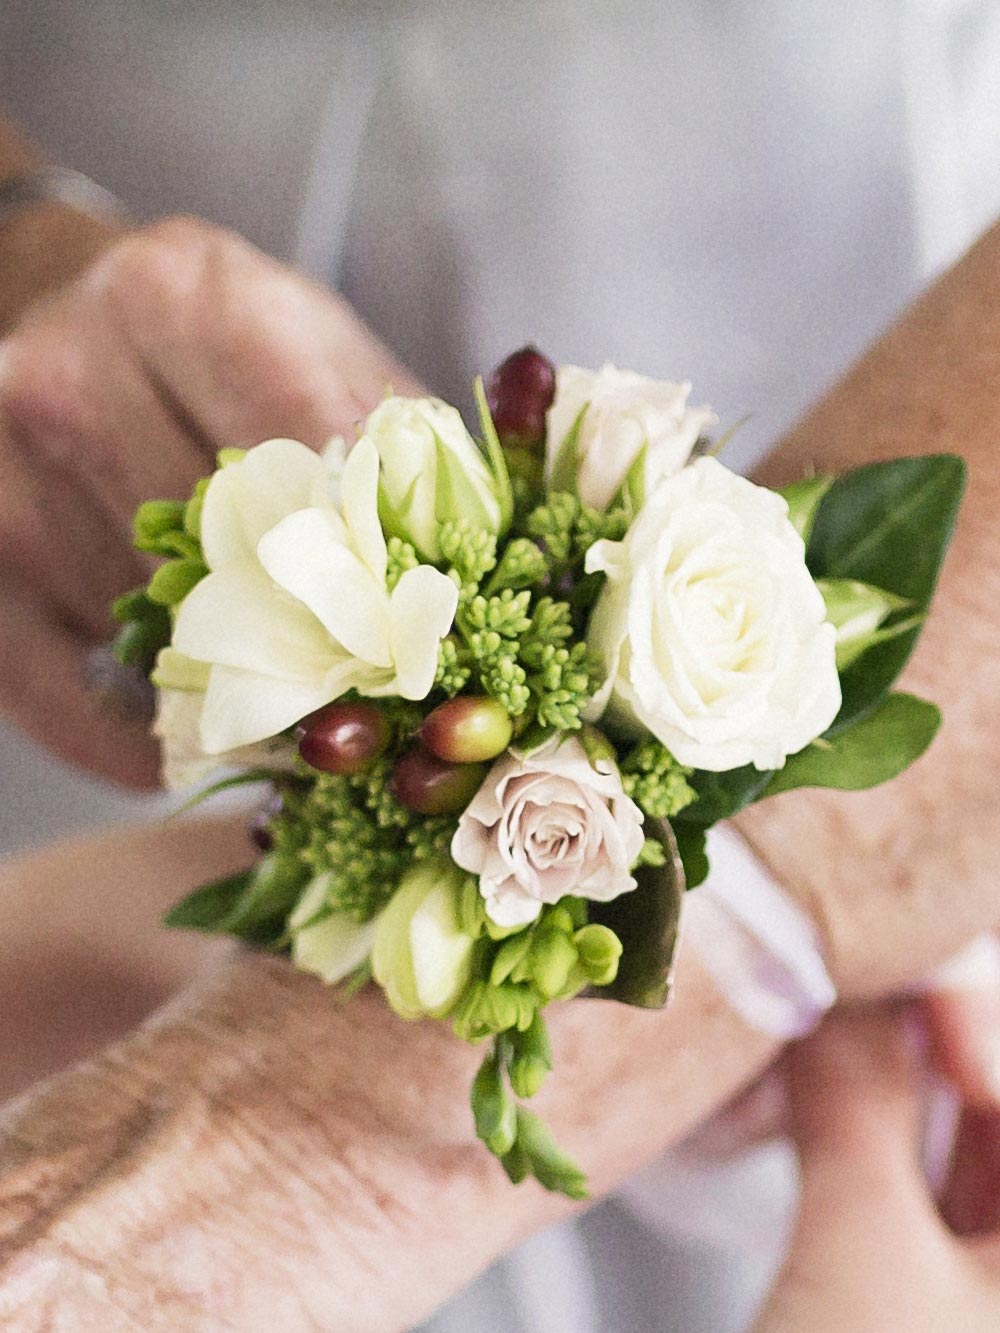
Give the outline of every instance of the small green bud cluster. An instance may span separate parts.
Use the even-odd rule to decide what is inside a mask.
[[[546,1029],[541,1016],[536,1014],[527,1028],[510,1032],[497,1039],[482,1064],[472,1086],[471,1103],[476,1132],[489,1151],[499,1158],[511,1180],[516,1183],[532,1175],[546,1188],[580,1200],[587,1197],[585,1176],[577,1165],[560,1150],[540,1118],[516,1102],[514,1098],[529,1098],[535,1095],[552,1066],[552,1054]]]
[[[525,1030],[539,1010],[552,1000],[569,998],[588,986],[607,986],[615,979],[622,951],[621,940],[605,926],[587,922],[587,903],[583,899],[567,898],[554,906],[545,908],[533,925],[507,932],[481,917],[482,937],[477,948],[477,965],[469,987],[458,1003],[453,1015],[456,1035],[473,1042],[500,1033]]]
[[[165,559],[154,572],[147,584],[118,598],[111,609],[115,618],[122,626],[113,645],[116,656],[123,665],[136,668],[148,675],[152,669],[159,650],[169,644],[173,610],[207,573],[200,541],[201,504],[210,478],[202,478],[196,485],[189,501],[153,500],[141,504],[133,519],[133,543],[138,550]]]
[[[681,766],[666,747],[654,738],[646,737],[635,745],[621,763],[623,789],[651,819],[671,819],[696,799],[696,793],[687,781],[693,770]]]

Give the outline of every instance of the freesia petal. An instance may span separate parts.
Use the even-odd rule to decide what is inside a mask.
[[[396,669],[399,695],[408,699],[424,699],[432,687],[437,667],[439,643],[451,630],[458,602],[458,590],[452,580],[431,566],[422,565],[404,572],[392,594],[390,605],[390,629],[392,656]]]
[[[287,678],[316,676],[328,668],[334,649],[320,622],[305,608],[286,595],[254,564],[231,564],[204,577],[181,603],[173,635],[173,647],[179,652],[201,661]]]
[[[343,512],[355,551],[378,582],[383,583],[386,575],[387,548],[378,513],[379,456],[374,444],[363,436],[348,454],[341,478],[341,491]]]
[[[274,736],[331,700],[329,687],[324,679],[290,680],[216,665],[212,671],[201,714],[201,740],[205,753],[215,755]]]
[[[292,946],[292,959],[297,969],[315,974],[328,984],[335,984],[359,967],[370,955],[375,932],[376,921],[358,923],[344,913],[334,913],[295,933]]]
[[[388,598],[383,583],[376,581],[363,563],[346,545],[325,511],[313,507],[289,515],[259,541],[257,552],[261,564],[273,580],[309,608],[336,641],[351,654],[372,665],[386,667],[392,665],[388,627]]]
[[[302,443],[288,439],[273,439],[250,449],[242,461],[231,463],[214,473],[206,492],[201,515],[201,542],[209,569],[217,569],[228,563],[251,557],[261,536],[289,513],[321,502],[329,487],[328,467],[319,456]]]

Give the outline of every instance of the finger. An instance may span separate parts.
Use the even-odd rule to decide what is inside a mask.
[[[146,367],[154,368],[163,392],[196,422],[215,448],[252,445],[271,435],[292,435],[317,448],[337,433],[353,439],[355,429],[390,386],[398,392],[419,392],[416,382],[357,319],[345,303],[264,256],[237,237],[187,221],[175,221],[153,229],[124,247],[104,276],[112,290],[123,294],[117,301],[123,333]]]
[[[0,639],[0,710],[7,712],[27,732],[69,762],[93,770],[114,781],[141,788],[152,788],[158,784],[158,750],[149,733],[149,719],[138,709],[128,712],[110,706],[108,697],[86,686],[87,643],[45,618],[36,603],[22,591],[0,585],[0,621],[4,626]]]
[[[820,1206],[826,1216],[840,1214],[856,1228],[864,1213],[884,1216],[886,1209],[932,1216],[932,1208],[919,1168],[920,1125],[911,1052],[903,1014],[888,1008],[833,1014],[812,1037],[788,1052],[789,1090],[792,1130],[801,1162],[804,1207]]]
[[[935,1064],[959,1092],[964,1100],[974,1106],[1000,1106],[1000,945],[994,935],[983,935],[954,960],[936,973],[923,1000],[926,1022]]]
[[[953,1150],[950,1173],[943,1190],[939,1204],[942,1217],[957,1235],[970,1236],[1000,1231],[1000,1111],[995,1107],[966,1107],[961,1116]]]

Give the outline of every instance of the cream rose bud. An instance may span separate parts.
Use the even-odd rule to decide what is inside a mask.
[[[585,504],[604,510],[618,491],[641,450],[646,447],[644,481],[647,495],[662,478],[684,467],[701,432],[716,419],[710,409],[687,407],[691,385],[659,381],[607,364],[595,372],[567,364],[557,370],[556,396],[547,416],[547,447],[550,480],[564,441],[585,408],[575,446],[579,463],[576,489]],[[556,476],[554,485],[563,485]]]
[[[683,765],[719,772],[750,764],[764,771],[777,768],[826,729],[838,712],[841,696],[835,656],[836,631],[827,621],[823,598],[806,567],[803,541],[789,520],[784,499],[730,472],[713,458],[701,458],[665,481],[653,492],[622,542],[599,542],[587,553],[587,571],[607,573],[607,583],[594,608],[587,643],[603,657],[609,675],[590,712],[598,717],[610,696],[613,707],[651,731]]]
[[[421,862],[404,876],[389,904],[377,919],[372,950],[372,972],[395,1012],[405,1019],[445,1015],[458,998],[469,979],[474,939],[461,928],[460,898],[465,878],[454,865],[446,862]]]
[[[440,558],[437,528],[441,519],[466,518],[477,528],[497,533],[501,525],[501,509],[494,478],[457,410],[437,399],[396,397],[386,398],[366,419],[362,438],[374,445],[380,460],[380,510],[386,531],[407,538],[424,558],[434,562]]]
[[[500,926],[524,925],[536,919],[544,904],[553,904],[567,894],[605,902],[637,887],[631,870],[644,844],[642,812],[624,793],[617,770],[609,760],[598,760],[595,767],[576,737],[558,738],[524,757],[509,752],[492,767],[480,790],[461,817],[451,848],[454,861],[464,869],[477,874],[489,917]]]

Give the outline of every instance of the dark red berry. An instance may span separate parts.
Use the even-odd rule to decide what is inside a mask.
[[[249,827],[249,836],[252,843],[259,851],[266,854],[273,849],[274,839],[270,827],[272,815],[269,811],[262,810],[252,817]]]
[[[420,730],[420,737],[427,749],[443,760],[455,763],[476,763],[495,758],[505,750],[511,739],[513,729],[509,715],[501,705],[491,698],[463,696],[449,700],[433,710],[424,721]]]
[[[334,702],[307,717],[298,727],[299,753],[305,762],[315,769],[336,775],[355,774],[362,771],[387,748],[391,738],[391,727],[383,712],[376,705],[360,702]]]
[[[541,444],[545,436],[545,416],[555,397],[556,375],[554,364],[533,346],[529,345],[512,354],[493,371],[487,383],[487,398],[499,438],[504,445],[510,447],[533,448]]]
[[[395,766],[390,783],[391,792],[401,804],[412,810],[425,815],[438,815],[455,813],[465,808],[478,790],[487,771],[485,764],[455,764],[446,762],[419,745],[401,757]]]

